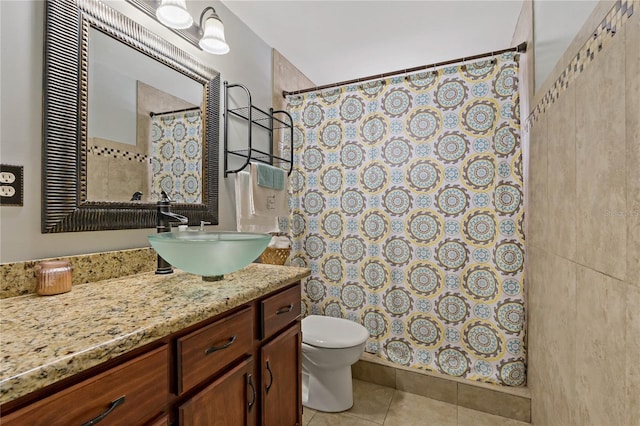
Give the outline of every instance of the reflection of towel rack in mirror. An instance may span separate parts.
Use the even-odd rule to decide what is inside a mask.
[[[251,104],[251,95],[247,87],[241,84],[231,84],[225,81],[224,86],[224,172],[225,178],[230,173],[236,173],[246,168],[251,161],[255,161],[276,166],[288,165],[287,173],[291,174],[293,167],[293,119],[287,111],[271,109],[267,112]],[[246,149],[238,150],[229,150],[229,143],[228,128],[230,116],[246,121],[248,128],[247,144]],[[273,140],[274,130],[288,131],[289,135],[289,159],[274,155],[273,148]],[[253,124],[267,131],[269,138],[268,151],[260,150],[254,147],[252,138]],[[244,90],[247,100],[245,106],[231,108],[229,104],[229,89],[240,88]],[[234,169],[229,169],[229,155],[245,159],[241,167]]]

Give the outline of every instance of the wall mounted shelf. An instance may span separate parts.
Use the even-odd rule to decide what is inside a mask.
[[[225,80],[224,85],[224,174],[225,178],[231,173],[236,173],[246,168],[251,161],[255,161],[276,166],[288,165],[288,174],[290,175],[293,168],[293,147],[289,146],[289,159],[274,155],[273,148],[273,140],[274,130],[290,131],[289,144],[293,143],[293,119],[287,111],[270,109],[266,111],[257,107],[252,104],[250,92],[247,87],[241,84],[231,84]],[[232,116],[247,122],[247,143],[243,150],[230,150],[228,132],[229,120]],[[254,125],[268,132],[269,144],[267,151],[258,149],[253,146],[253,131]],[[230,91],[242,89],[246,96],[246,103],[238,107],[230,107],[229,98]],[[236,169],[229,169],[229,155],[245,159],[244,164]]]

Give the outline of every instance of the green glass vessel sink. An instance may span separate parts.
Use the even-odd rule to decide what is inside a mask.
[[[268,234],[240,232],[217,232],[190,230],[179,232],[168,232],[149,235],[148,239],[152,246],[161,257],[175,267],[184,271],[202,276],[207,282],[222,279],[222,275],[236,271],[246,266],[258,258],[267,246],[271,238]]]

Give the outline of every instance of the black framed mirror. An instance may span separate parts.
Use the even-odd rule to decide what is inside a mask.
[[[98,0],[50,0],[46,2],[45,23],[42,190],[43,194],[42,233],[122,229],[149,228],[156,226],[156,206],[153,193],[174,188],[178,196],[172,210],[189,218],[190,224],[198,224],[202,221],[218,224],[218,161],[220,78],[219,73],[203,64],[197,59]],[[94,83],[110,79],[104,78],[135,67],[132,60],[107,59],[112,69],[96,73],[91,55],[112,49],[93,42],[99,38],[115,42],[116,50],[125,48],[160,66],[177,73],[184,78],[202,87],[202,102],[173,93],[163,95],[185,102],[186,107],[168,111],[151,111],[149,129],[141,132],[138,118],[136,141],[108,141],[110,145],[100,146],[95,141],[103,141],[103,136],[94,134],[96,111],[101,111],[94,101],[110,97],[115,90],[95,87]],[[178,112],[184,111],[188,109],[187,120],[199,119],[190,133],[180,130],[180,134],[196,134],[195,139],[181,146],[172,144],[159,145],[155,136],[163,134]],[[124,190],[131,193],[130,198],[95,189],[104,184],[104,176],[120,176],[120,182],[136,181],[130,176],[135,165],[143,170],[140,174],[149,176],[145,189],[139,191],[134,187]],[[137,106],[129,107],[130,113],[140,115],[141,90],[153,89],[149,93],[172,91],[176,83],[157,90],[162,83],[137,80],[134,75],[115,80],[115,87],[126,86],[125,79],[136,80],[136,92]],[[115,112],[115,107],[101,107],[112,115],[103,128],[117,128],[126,127]],[[100,167],[101,156],[114,159],[110,172],[102,175],[97,171]],[[168,172],[158,172],[158,159],[177,158]],[[153,149],[137,146],[140,134],[151,136],[150,144],[157,143]],[[162,75],[166,70],[144,70],[140,72],[149,76]],[[181,153],[192,153],[192,163],[185,165]],[[179,187],[192,195],[188,197],[180,197]],[[147,104],[157,105],[161,103],[147,100]]]

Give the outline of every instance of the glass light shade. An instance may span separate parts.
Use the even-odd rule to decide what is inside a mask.
[[[186,4],[185,0],[162,0],[161,4],[156,11],[156,16],[161,23],[171,28],[178,29],[185,29],[190,27],[193,23],[193,18],[186,8]]]
[[[204,26],[204,33],[198,45],[205,51],[214,54],[222,55],[228,53],[230,49],[228,44],[226,42],[224,32],[224,26],[220,19],[212,16],[206,19]]]

